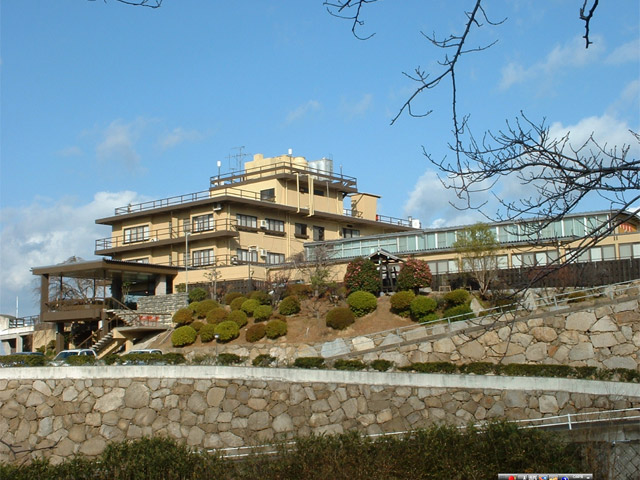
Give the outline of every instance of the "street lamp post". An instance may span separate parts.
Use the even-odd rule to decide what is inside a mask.
[[[256,251],[257,246],[249,246],[248,249],[248,257],[247,261],[248,267],[248,289],[250,289],[252,284],[252,272],[251,265],[252,257],[252,253]]]
[[[189,293],[188,291],[189,287],[188,276],[189,254],[189,250],[188,239],[191,232],[190,223],[184,223],[185,241],[185,291],[187,295],[187,305],[189,301]]]

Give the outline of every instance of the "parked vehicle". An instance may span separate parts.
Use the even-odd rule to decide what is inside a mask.
[[[162,354],[162,351],[159,349],[135,349],[137,350],[132,350],[124,353],[123,355],[147,354]]]
[[[66,361],[69,357],[76,356],[88,356],[93,357],[94,360],[97,360],[97,355],[95,351],[91,349],[73,349],[69,350],[64,350],[58,353],[50,363],[55,366],[67,365]]]

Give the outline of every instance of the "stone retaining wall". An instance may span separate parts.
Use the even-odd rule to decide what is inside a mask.
[[[20,461],[18,453],[49,456],[55,463],[75,454],[98,455],[108,442],[154,435],[164,435],[201,448],[239,447],[297,435],[341,433],[352,429],[370,434],[409,430],[437,423],[462,424],[496,418],[521,419],[640,406],[640,385],[563,379],[363,372],[317,371],[278,369],[188,366],[132,367],[58,367],[4,369],[0,390],[0,461]]]
[[[172,315],[178,310],[186,306],[187,304],[187,293],[176,293],[172,294],[149,296],[139,297],[137,301],[137,311],[147,313],[168,313]]]
[[[298,357],[317,356],[331,357],[337,354],[352,352],[351,357],[368,362],[377,359],[391,360],[399,367],[415,362],[446,361],[459,363],[480,362],[526,363],[561,364],[575,366],[593,366],[601,368],[617,368],[640,369],[640,309],[637,297],[611,302],[607,305],[577,306],[561,311],[538,312],[520,320],[475,319],[436,326],[430,329],[416,324],[413,328],[360,337],[342,338],[320,344],[290,344],[266,341],[252,345],[219,345],[219,352],[234,353],[251,360],[260,354],[268,354],[277,358],[281,365],[291,363]]]

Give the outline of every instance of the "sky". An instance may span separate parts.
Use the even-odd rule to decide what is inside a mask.
[[[60,263],[72,256],[92,259],[95,239],[110,236],[109,227],[95,225],[94,219],[111,215],[115,206],[205,190],[219,160],[224,173],[258,152],[270,157],[292,152],[309,160],[332,157],[335,171],[357,177],[360,191],[381,195],[377,208],[381,215],[420,218],[424,227],[468,224],[480,219],[477,213],[452,208],[453,193],[443,188],[424,151],[437,160],[451,156],[451,90],[447,81],[417,99],[416,112],[433,111],[422,119],[402,115],[393,126],[389,123],[418,85],[405,75],[419,69],[437,76],[443,52],[429,44],[422,33],[441,37],[462,32],[465,11],[474,1],[382,0],[364,7],[358,34],[368,40],[354,38],[349,21],[330,16],[321,0],[253,0],[223,1],[164,0],[160,9],[126,6],[114,0],[0,0],[0,313],[15,314],[17,297],[20,316],[38,313],[31,267]],[[473,131],[498,130],[522,111],[536,121],[544,120],[558,135],[568,131],[575,143],[593,133],[598,141],[612,145],[631,144],[636,159],[638,147],[628,130],[640,131],[640,7],[637,0],[601,1],[591,24],[591,47],[584,49],[584,25],[577,16],[582,0],[487,0],[485,8],[490,20],[504,23],[472,30],[468,46],[479,47],[497,41],[490,49],[464,57],[457,70],[459,111],[469,115]],[[579,207],[584,211],[606,209],[609,205],[593,199]],[[506,193],[521,195],[518,185],[507,182]]]

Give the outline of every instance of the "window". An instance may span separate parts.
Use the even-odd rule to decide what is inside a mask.
[[[620,244],[619,248],[620,250],[620,259],[640,258],[640,243],[627,243],[625,244]]]
[[[269,189],[265,189],[260,191],[260,200],[265,201],[275,202],[275,188],[271,188]]]
[[[149,257],[143,257],[145,258],[140,258],[128,260],[130,262],[140,263],[147,264],[149,263]]]
[[[304,194],[309,192],[309,191],[308,187],[304,186],[300,186],[299,188],[299,192]]]
[[[515,254],[512,255],[512,265],[514,268],[521,267],[528,267],[546,265],[558,259],[558,253],[554,250],[533,253]]]
[[[248,263],[246,262],[258,263],[258,252],[254,249],[250,250],[246,249],[240,249],[239,247],[236,251],[237,258],[239,262],[243,262]]]
[[[270,219],[266,218],[268,219],[265,219],[266,225],[266,230],[274,232],[280,232],[284,233],[284,222],[280,220]]]
[[[130,243],[148,240],[149,238],[149,225],[142,226],[129,228],[124,229],[124,243]]]
[[[214,249],[207,249],[205,250],[198,250],[192,252],[192,267],[204,266],[213,264],[215,259],[214,256]]]
[[[214,230],[213,214],[206,214],[204,215],[194,216],[192,221],[193,225],[192,232],[199,232],[211,230]]]
[[[257,217],[253,216],[245,215],[241,214],[237,214],[236,216],[237,222],[238,227],[243,227],[248,228],[257,229]]]
[[[267,264],[271,264],[272,265],[277,264],[281,264],[285,262],[285,258],[284,254],[283,254],[268,252],[266,258],[266,260]]]
[[[343,233],[343,237],[346,238],[351,238],[358,237],[360,236],[360,232],[358,229],[348,228],[344,228],[342,229]]]
[[[306,224],[296,223],[295,226],[295,236],[301,238],[308,238],[307,230],[307,226]]]
[[[325,196],[325,191],[321,189],[314,189],[314,195],[321,196]]]
[[[325,237],[324,233],[325,231],[324,227],[318,226],[313,226],[313,241],[324,241]]]
[[[579,262],[594,262],[606,260],[615,260],[615,246],[610,245],[600,247],[600,246],[591,248],[584,252],[580,254],[577,260]],[[623,245],[621,244],[620,249],[621,259],[623,254]]]

